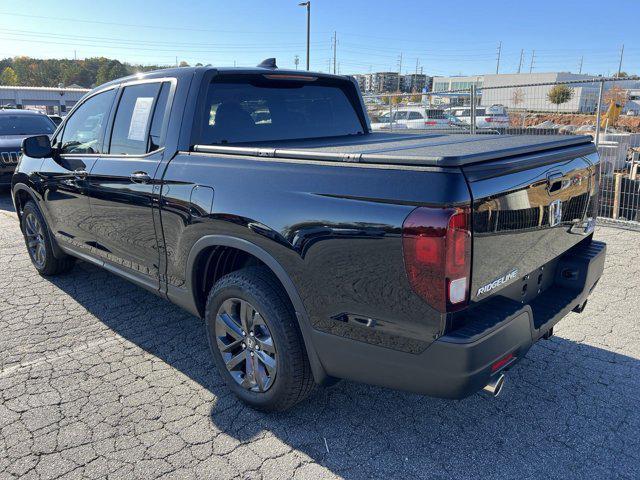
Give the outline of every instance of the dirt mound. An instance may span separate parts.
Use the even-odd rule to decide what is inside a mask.
[[[555,124],[556,125],[570,125],[578,127],[585,125],[596,125],[596,115],[572,114],[556,113],[558,114],[527,114],[524,119],[524,127],[529,127],[538,126],[546,121],[545,125]],[[622,115],[613,127],[622,130],[636,133],[640,133],[640,117]],[[523,116],[513,111],[510,115],[511,127],[523,127]]]

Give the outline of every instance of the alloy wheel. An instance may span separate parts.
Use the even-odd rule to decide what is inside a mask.
[[[34,213],[29,213],[25,218],[25,233],[28,250],[32,260],[38,268],[43,268],[46,260],[46,246],[43,226],[37,217]]]
[[[272,386],[277,372],[276,351],[271,333],[261,314],[248,301],[237,298],[229,298],[222,303],[216,315],[215,324],[215,332],[217,345],[227,369],[236,383],[248,390],[256,392],[265,392]]]

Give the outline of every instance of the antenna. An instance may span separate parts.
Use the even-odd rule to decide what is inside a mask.
[[[264,60],[259,64],[256,66],[259,68],[273,69],[277,69],[278,68],[276,64],[276,58],[271,57],[273,58],[268,58]]]

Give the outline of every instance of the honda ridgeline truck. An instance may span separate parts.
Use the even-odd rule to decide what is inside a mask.
[[[255,68],[179,68],[146,73],[117,80],[94,89],[77,104],[53,135],[27,138],[12,183],[12,195],[32,264],[43,275],[62,274],[80,259],[103,267],[204,318],[214,362],[231,390],[246,403],[261,410],[285,410],[305,398],[316,384],[346,379],[447,398],[461,398],[483,389],[497,395],[508,372],[536,341],[551,336],[555,324],[571,311],[581,312],[603,271],[606,245],[593,239],[599,159],[590,137],[373,133],[356,83],[349,77],[278,69],[271,58]]]

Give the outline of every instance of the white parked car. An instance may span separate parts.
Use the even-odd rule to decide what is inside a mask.
[[[509,127],[510,121],[507,109],[501,105],[494,105],[487,107],[476,107],[476,128],[504,128]],[[453,107],[448,109],[448,113],[457,118],[466,125],[471,125],[471,109],[468,107]]]
[[[407,107],[400,107],[396,110],[394,110],[392,120],[389,112],[384,113],[375,121],[371,124],[373,130],[400,129],[416,129],[420,130],[429,129],[449,129],[452,125],[445,111],[440,109],[425,108],[421,106],[411,106]]]

